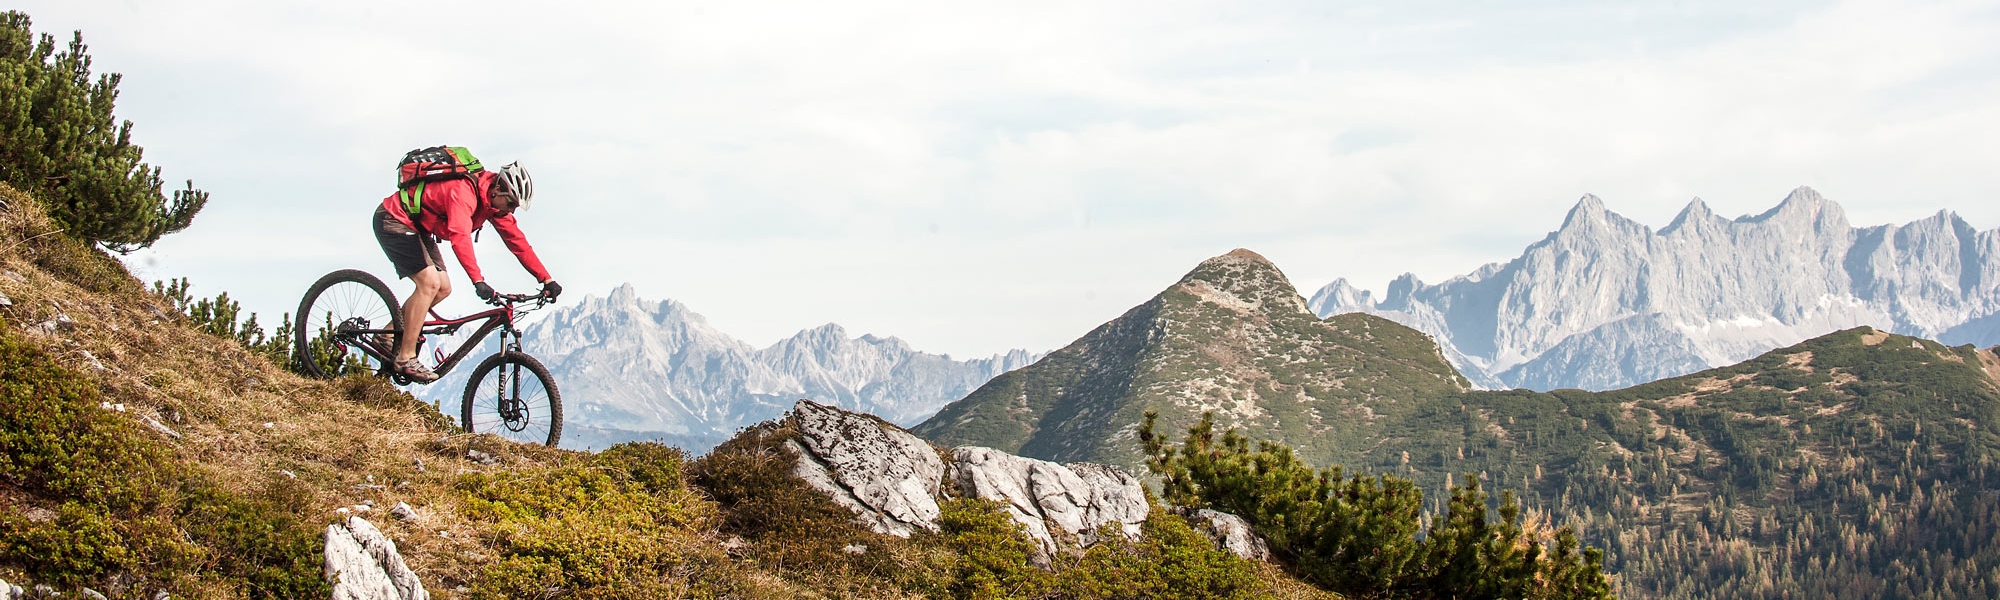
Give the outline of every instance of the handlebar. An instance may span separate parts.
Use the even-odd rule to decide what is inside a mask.
[[[498,306],[508,304],[527,303],[532,302],[538,307],[555,301],[542,294],[496,294],[493,298],[486,301],[489,305]]]

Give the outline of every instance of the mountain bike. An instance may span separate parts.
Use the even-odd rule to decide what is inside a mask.
[[[539,360],[521,351],[517,317],[554,301],[538,294],[499,294],[487,302],[495,308],[457,319],[442,318],[433,309],[422,327],[419,349],[432,336],[450,336],[466,325],[479,323],[477,329],[449,355],[442,346],[433,348],[431,370],[442,376],[460,363],[489,333],[500,332],[500,350],[481,361],[472,373],[464,392],[460,424],[467,433],[493,433],[518,442],[558,445],[562,427],[562,404],[555,380]],[[306,373],[324,380],[355,372],[373,372],[405,386],[413,381],[393,367],[397,343],[403,331],[403,318],[393,291],[380,279],[362,270],[346,269],[326,274],[308,289],[296,314],[295,354]]]

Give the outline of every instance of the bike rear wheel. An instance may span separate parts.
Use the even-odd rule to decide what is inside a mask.
[[[464,396],[461,425],[467,433],[492,433],[516,442],[558,445],[562,427],[562,407],[559,391],[553,378],[538,360],[523,353],[508,351],[488,357],[472,372]]]
[[[384,329],[400,332],[402,323],[398,302],[389,287],[379,279],[365,271],[346,269],[326,274],[308,289],[295,315],[294,358],[308,375],[328,380],[354,371],[383,372],[386,366],[383,360],[361,351],[357,334],[340,335],[341,331],[349,329]],[[401,336],[398,332],[387,337],[391,346]]]

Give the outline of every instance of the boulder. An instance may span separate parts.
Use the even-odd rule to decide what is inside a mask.
[[[995,449],[980,447],[962,447],[952,450],[951,472],[961,492],[966,496],[997,501],[1005,505],[1009,513],[1047,553],[1057,549],[1056,530],[1074,537],[1082,546],[1097,543],[1098,528],[1110,524],[1127,539],[1136,539],[1150,508],[1139,480],[1114,467],[1085,463],[1062,464],[1012,455]]]
[[[853,413],[801,399],[795,406],[790,417],[801,435],[786,444],[799,457],[795,474],[839,504],[855,512],[858,518],[877,532],[906,538],[917,530],[935,530],[940,508],[937,500],[946,467],[935,448],[906,431],[871,416]]]
[[[344,522],[329,525],[326,535],[325,574],[333,587],[332,600],[428,600],[429,596],[414,573],[404,562],[392,541],[371,523],[358,516],[348,516]]]
[[[949,465],[928,442],[877,418],[802,400],[795,405],[791,418],[800,435],[785,444],[799,459],[794,474],[857,515],[857,519],[878,532],[907,538],[917,530],[937,531],[941,488],[949,482],[959,495],[998,501],[1038,544],[1045,559],[1066,539],[1085,546],[1096,543],[1099,529],[1108,524],[1127,539],[1136,539],[1149,510],[1143,487],[1136,478],[1115,467],[1084,463],[1061,464],[1016,456],[992,448],[962,447],[951,451]]]
[[[1256,532],[1246,520],[1234,514],[1207,509],[1199,509],[1182,513],[1196,530],[1216,543],[1219,548],[1244,559],[1256,561],[1269,561],[1272,555],[1266,540]]]

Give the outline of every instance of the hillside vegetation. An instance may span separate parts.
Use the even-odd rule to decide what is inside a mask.
[[[202,330],[101,251],[59,234],[34,199],[0,184],[0,292],[10,300],[0,318],[0,580],[67,590],[89,588],[113,597],[286,598],[325,596],[320,537],[342,511],[360,511],[390,535],[436,598],[909,598],[1173,598],[1328,597],[1272,568],[1222,553],[1178,517],[1158,512],[1141,542],[1102,544],[1043,569],[1031,565],[1028,539],[998,507],[976,500],[953,500],[944,531],[905,540],[867,532],[845,511],[792,476],[792,456],[776,449],[767,424],[697,461],[659,444],[624,444],[593,454],[513,444],[488,435],[464,435],[433,408],[373,377],[305,380],[274,364],[260,347]],[[399,501],[413,506],[416,518],[400,520],[384,513]]]
[[[2000,363],[1991,352],[1856,328],[1777,350],[1742,364],[1612,392],[1477,392],[1441,399],[1395,429],[1359,464],[1433,478],[1451,472],[1475,472],[1522,493],[1528,505],[1550,510],[1582,528],[1588,541],[1606,547],[1608,568],[1619,573],[1628,595],[1676,598],[1780,597],[1988,598],[2000,593],[2000,542],[1990,534],[2000,522],[2000,494],[1993,487],[2000,450],[2000,391],[1994,382]]]
[[[1143,468],[1136,427],[1147,411],[1157,412],[1164,429],[1179,430],[1197,423],[1205,412],[1215,412],[1222,423],[1250,427],[1259,437],[1288,445],[1320,465],[1343,453],[1343,440],[1369,436],[1380,420],[1409,411],[1415,399],[1440,397],[1469,388],[1423,334],[1381,318],[1355,314],[1322,320],[1310,314],[1283,274],[1262,257],[1243,249],[1206,261],[1157,296],[1028,367],[1005,373],[911,430],[941,445],[976,444],[1048,460],[1101,462]]]
[[[1427,491],[1427,510],[1442,513],[1467,475],[1518,496],[1521,508],[1576,528],[1583,542],[1604,549],[1604,569],[1616,575],[1620,596],[1665,598],[1792,597],[1982,598],[2000,594],[2000,543],[1988,534],[2000,518],[2000,494],[1994,491],[2000,405],[1994,353],[1860,328],[1836,332],[1735,365],[1611,392],[1468,391],[1458,387],[1430,340],[1413,329],[1353,313],[1316,321],[1291,313],[1299,299],[1274,266],[1241,251],[1209,260],[1160,295],[1038,363],[996,380],[914,430],[938,440],[990,445],[1036,457],[1135,463],[1144,412],[1157,410],[1160,431],[1183,431],[1207,412],[1220,427],[1285,446],[1304,464],[1396,475]]]

